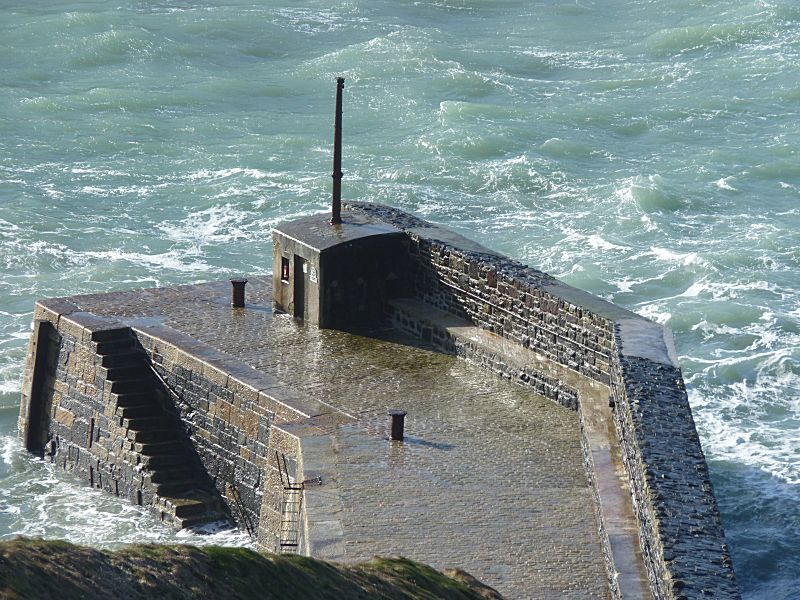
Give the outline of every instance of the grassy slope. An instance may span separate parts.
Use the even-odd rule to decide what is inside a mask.
[[[114,552],[76,546],[66,542],[19,538],[11,541],[0,542],[0,599],[56,598],[60,600],[91,598],[147,599],[230,598],[298,600],[334,599],[339,600],[375,598],[473,600],[500,599],[500,595],[461,571],[448,571],[446,575],[425,565],[401,558],[388,559],[376,558],[370,562],[353,565],[334,564],[297,556],[266,555],[240,548],[145,545],[136,545]]]

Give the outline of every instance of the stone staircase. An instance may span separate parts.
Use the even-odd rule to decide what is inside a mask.
[[[177,415],[165,408],[164,394],[170,393],[155,376],[148,363],[148,358],[128,328],[108,331],[104,339],[97,341],[95,350],[101,359],[99,374],[105,378],[105,386],[110,392],[113,413],[118,437],[114,446],[124,461],[132,465],[141,475],[141,490],[135,500],[140,504],[150,505],[158,511],[162,520],[170,522],[177,528],[195,527],[206,523],[229,519],[219,495],[190,446],[190,442]]]

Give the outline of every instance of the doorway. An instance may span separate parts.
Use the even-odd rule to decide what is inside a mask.
[[[293,295],[294,307],[294,317],[302,320],[306,320],[306,312],[307,300],[306,296],[307,290],[306,279],[308,275],[308,268],[307,261],[298,255],[294,255],[294,291]]]

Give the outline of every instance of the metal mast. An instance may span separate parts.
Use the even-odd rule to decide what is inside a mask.
[[[332,203],[332,214],[330,222],[333,224],[339,224],[342,222],[341,217],[341,181],[342,177],[341,164],[342,140],[342,93],[344,86],[344,77],[338,77],[337,81],[334,138],[333,171],[332,176],[333,180]]]

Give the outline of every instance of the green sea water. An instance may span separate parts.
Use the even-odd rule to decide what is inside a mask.
[[[34,298],[265,274],[271,269],[271,227],[279,221],[324,210],[330,194],[334,76],[345,76],[344,198],[381,202],[409,210],[672,328],[743,594],[747,598],[800,598],[800,63],[800,5],[788,0],[690,1],[355,0],[327,2],[0,1],[0,537],[24,532],[97,544],[172,538],[139,511],[87,490],[23,454],[14,433],[20,382]],[[243,543],[241,536],[219,534],[224,542]]]

